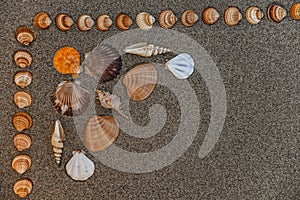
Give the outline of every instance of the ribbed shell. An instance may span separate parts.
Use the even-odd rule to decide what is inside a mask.
[[[143,12],[139,13],[136,17],[136,22],[138,27],[143,30],[148,30],[152,28],[153,26],[154,21],[155,23],[155,18],[150,14],[146,12]]]
[[[49,16],[46,12],[40,12],[36,14],[33,19],[33,23],[34,27],[36,27],[38,29],[46,29],[50,26],[52,22]]]
[[[97,29],[101,31],[105,31],[109,30],[109,29],[111,26],[113,22],[112,21],[108,15],[99,15],[96,20],[96,27],[99,28]]]
[[[194,63],[193,59],[189,54],[185,53],[181,53],[167,62],[165,65],[166,70],[169,70],[176,78],[181,79],[185,79],[189,77],[194,71]]]
[[[94,20],[88,15],[82,15],[78,18],[77,25],[79,30],[83,31],[87,31],[91,29],[92,29],[92,28],[94,24]]]
[[[269,21],[277,23],[281,22],[287,15],[287,13],[285,9],[280,6],[275,4],[272,4],[268,6],[267,11],[267,17],[269,20]]]
[[[94,152],[98,152],[103,150],[110,146],[117,138],[119,134],[119,125],[117,121],[113,117],[109,116],[102,116],[94,115],[88,122],[84,131],[84,143],[87,148],[91,151]]]
[[[60,165],[61,163],[61,159],[64,145],[63,144],[63,143],[66,139],[66,137],[63,129],[61,124],[59,120],[58,119],[55,123],[55,126],[54,131],[51,138],[51,146],[52,144],[55,160],[57,165]]]
[[[67,31],[71,28],[74,23],[74,21],[69,15],[62,13],[61,13],[57,15],[55,19],[56,25],[57,28],[62,31]]]
[[[30,167],[32,162],[31,157],[27,155],[23,154],[21,155],[17,155],[12,161],[12,168],[20,174],[22,174],[28,170],[29,170]]]
[[[123,82],[127,90],[127,93],[131,100],[136,101],[141,101],[146,99],[153,91],[156,85],[157,81],[157,72],[154,66],[150,64],[141,64],[136,66],[128,72],[126,74],[124,77]]]
[[[19,133],[14,136],[14,145],[18,151],[22,151],[27,149],[31,147],[32,141],[29,135],[23,133]]]
[[[183,25],[189,27],[194,26],[195,24],[199,19],[198,15],[194,12],[196,11],[191,10],[187,10],[183,12],[181,19]]]
[[[16,65],[21,68],[24,68],[31,65],[32,64],[32,60],[33,60],[32,56],[28,51],[24,50],[17,50],[14,54],[14,60]]]
[[[19,108],[24,108],[31,105],[32,101],[32,98],[30,94],[26,92],[21,91],[14,94],[14,102],[17,106]]]
[[[14,127],[18,130],[16,131],[22,131],[28,129],[32,126],[32,120],[31,116],[27,113],[23,112],[20,112],[16,113],[13,117],[13,123]]]
[[[124,31],[129,29],[133,22],[131,18],[127,15],[122,13],[120,14],[116,17],[116,25],[119,30]]]
[[[24,88],[31,84],[32,80],[32,73],[28,71],[25,71],[21,70],[23,71],[18,71],[14,76],[14,80],[15,84],[22,88]]]
[[[161,27],[164,28],[172,28],[175,24],[177,22],[177,18],[173,12],[172,10],[165,10],[161,12],[159,16],[158,21]]]
[[[144,57],[150,57],[154,55],[157,55],[167,53],[172,51],[170,49],[145,43],[136,43],[138,44],[134,44],[125,48],[125,53],[128,53],[138,55]]]
[[[240,12],[238,8],[234,7],[229,7],[225,10],[224,17],[225,23],[230,26],[232,26],[237,25],[242,18],[242,14]]]
[[[23,198],[30,194],[32,190],[32,181],[26,178],[22,178],[24,179],[20,179],[15,182],[14,185],[13,189],[16,195],[17,194],[19,197]]]
[[[218,20],[220,16],[220,15],[216,9],[212,7],[207,7],[202,13],[202,20],[205,24],[210,25],[211,25],[215,24]]]
[[[290,9],[290,17],[295,20],[300,20],[300,3],[296,3],[292,5]]]
[[[249,7],[246,11],[246,20],[251,24],[258,24],[260,22],[264,15],[262,11],[257,7]]]
[[[26,46],[27,46],[36,39],[36,33],[30,28],[26,26],[20,26],[16,31],[16,32],[15,36],[18,42]]]

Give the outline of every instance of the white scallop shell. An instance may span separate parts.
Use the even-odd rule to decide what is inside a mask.
[[[194,63],[193,59],[189,54],[185,53],[181,53],[167,62],[166,64],[165,62],[165,69],[170,71],[173,75],[179,79],[185,79],[187,78],[193,73],[194,69]]]

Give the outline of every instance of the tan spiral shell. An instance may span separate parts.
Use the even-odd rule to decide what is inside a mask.
[[[262,11],[257,7],[252,7],[254,6],[250,7],[246,10],[246,20],[251,24],[258,24],[260,22],[264,15]]]
[[[181,19],[183,25],[189,27],[194,26],[197,21],[199,20],[199,16],[194,12],[196,11],[191,10],[187,10],[183,12]]]
[[[36,14],[33,19],[33,23],[34,27],[36,27],[38,29],[46,29],[50,26],[52,22],[49,16],[46,12],[40,12]]]
[[[224,17],[225,23],[230,26],[232,26],[237,25],[242,18],[242,15],[237,7],[229,7],[225,10]]]
[[[162,28],[172,28],[175,24],[177,22],[177,18],[173,12],[172,10],[163,10],[160,14],[158,20],[159,23]]]
[[[146,12],[143,12],[139,13],[136,17],[136,22],[138,27],[143,30],[148,30],[152,28],[155,21],[155,18],[150,14]]]
[[[32,56],[28,51],[24,50],[17,50],[14,54],[14,60],[16,65],[21,68],[24,68],[31,65],[32,64],[32,60],[33,60]]]
[[[220,16],[220,15],[216,9],[212,7],[207,7],[202,13],[202,20],[205,24],[210,25],[211,25],[215,24],[218,20]]]
[[[123,13],[119,14],[116,18],[116,25],[119,30],[124,31],[129,29],[133,22],[132,19],[126,14]]]
[[[292,5],[290,9],[290,17],[295,20],[300,20],[300,3],[296,3]]]
[[[103,15],[99,15],[96,20],[96,27],[99,28],[97,29],[101,31],[105,31],[109,30],[109,29],[111,26],[113,22],[112,21],[110,17],[108,17],[110,16],[105,14]]]
[[[24,88],[31,84],[32,80],[32,73],[28,71],[22,70],[23,71],[18,71],[14,76],[14,80],[15,84],[22,88]]]
[[[31,105],[32,101],[32,98],[30,94],[26,92],[22,91],[15,93],[14,96],[14,102],[18,107],[19,108],[24,108]]]
[[[18,42],[22,44],[27,46],[36,39],[36,33],[30,28],[26,26],[20,26],[16,31],[16,32],[15,36]]]
[[[71,28],[74,23],[74,20],[68,15],[64,13],[61,13],[57,15],[55,19],[56,25],[57,28],[62,31],[67,31]]]
[[[18,130],[16,131],[22,131],[28,129],[32,126],[32,120],[31,116],[27,113],[23,112],[20,112],[16,113],[13,117],[13,123],[14,127]]]
[[[14,136],[14,145],[18,151],[22,151],[27,149],[31,147],[32,141],[29,135],[23,133],[19,133]]]
[[[16,194],[20,197],[23,198],[30,194],[32,190],[32,185],[33,187],[32,181],[26,178],[22,178],[24,179],[20,179],[15,182],[14,185],[13,189],[15,194]]]
[[[267,17],[269,20],[269,21],[277,23],[281,22],[287,15],[287,14],[286,10],[282,7],[278,5],[274,4],[272,4],[268,6],[267,11]]]
[[[29,170],[30,167],[32,162],[31,157],[27,155],[23,154],[21,155],[17,155],[12,161],[12,168],[20,174],[22,174],[28,170]]]
[[[83,31],[87,31],[91,29],[92,29],[93,25],[94,25],[94,21],[91,17],[91,16],[84,14],[85,15],[81,15],[78,19],[77,24],[79,30]]]

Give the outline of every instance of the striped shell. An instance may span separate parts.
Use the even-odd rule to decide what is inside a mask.
[[[79,30],[83,31],[87,31],[91,29],[92,29],[92,28],[94,24],[94,20],[88,15],[82,15],[78,18],[77,25]]]
[[[33,19],[33,26],[37,28],[38,29],[46,29],[50,26],[52,22],[49,16],[46,12],[40,12],[36,14]]]
[[[23,133],[19,133],[14,136],[14,145],[18,151],[22,151],[27,149],[31,147],[32,141],[29,135]]]
[[[258,24],[260,22],[264,15],[262,11],[257,7],[249,7],[246,11],[246,19],[249,23],[255,25],[253,24]]]
[[[109,30],[109,29],[111,26],[113,22],[112,21],[108,15],[99,15],[96,20],[96,27],[99,28],[97,29],[101,31],[105,31]]]
[[[12,168],[20,174],[22,174],[28,170],[29,170],[30,167],[32,162],[31,157],[27,155],[23,154],[21,155],[17,155],[12,161]]]
[[[24,68],[31,65],[32,64],[32,60],[33,60],[32,56],[28,51],[24,50],[17,50],[14,54],[14,60],[16,65],[21,68]]]
[[[125,53],[128,53],[138,55],[144,57],[150,57],[156,55],[167,53],[171,51],[170,49],[158,46],[153,45],[153,44],[142,43],[138,43],[129,46],[124,49]]]
[[[15,84],[22,88],[24,88],[31,84],[32,80],[32,73],[28,71],[18,71],[14,76],[14,80]]]
[[[138,27],[143,30],[148,30],[152,28],[154,21],[155,23],[155,18],[150,14],[146,12],[143,12],[139,13],[136,17],[136,22]]]
[[[181,19],[183,25],[189,27],[194,26],[195,24],[199,19],[198,15],[194,12],[196,11],[191,10],[187,10],[183,12]]]
[[[27,196],[27,195],[31,193],[32,189],[32,181],[26,178],[22,178],[24,179],[20,179],[15,182],[14,185],[13,189],[15,194],[17,194],[19,197],[23,198]]]
[[[277,23],[281,22],[287,15],[287,13],[285,9],[280,6],[275,4],[272,4],[268,6],[267,11],[267,17],[269,20],[269,21]]]
[[[28,129],[32,126],[32,120],[31,116],[27,113],[23,112],[20,112],[16,113],[13,117],[13,124],[16,129],[16,130],[21,132],[22,131]]]
[[[26,26],[20,26],[16,31],[16,32],[15,36],[18,42],[26,46],[27,46],[36,39],[36,33],[30,28]]]
[[[232,26],[237,25],[242,18],[242,14],[240,12],[238,8],[234,7],[230,7],[226,9],[224,15],[224,19],[226,24],[230,26]]]
[[[56,25],[57,28],[62,31],[67,31],[71,28],[74,23],[74,21],[69,15],[62,13],[61,13],[57,15],[55,19]]]
[[[202,20],[205,24],[210,25],[211,25],[215,24],[218,20],[220,16],[220,15],[216,9],[212,7],[207,7],[202,13]]]
[[[120,14],[116,17],[116,25],[119,30],[124,31],[129,29],[133,22],[131,18],[127,15],[122,13]]]
[[[54,154],[56,164],[59,165],[61,164],[61,159],[63,151],[64,144],[63,143],[66,139],[66,137],[63,129],[61,124],[59,120],[58,119],[55,123],[54,131],[51,138],[51,143]]]
[[[300,20],[300,3],[296,3],[292,5],[290,9],[290,17],[295,20]]]
[[[165,10],[161,12],[159,16],[158,21],[161,27],[164,28],[172,28],[175,24],[177,22],[177,18],[173,12],[172,10]]]
[[[30,94],[26,92],[22,91],[15,93],[14,96],[14,102],[17,106],[19,108],[24,108],[30,106],[32,102],[32,98]]]

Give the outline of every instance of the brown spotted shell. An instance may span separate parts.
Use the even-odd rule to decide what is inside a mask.
[[[277,23],[281,22],[287,15],[287,14],[286,10],[282,7],[278,5],[274,4],[272,4],[268,6],[267,11],[267,17],[269,20],[269,21]]]
[[[105,15],[99,15],[96,20],[96,27],[99,28],[97,29],[101,31],[105,31],[109,30],[109,29],[111,26],[113,22],[112,21],[108,15],[104,14]]]
[[[12,161],[12,168],[20,174],[22,174],[28,170],[29,170],[30,167],[32,162],[31,157],[27,155],[23,154],[21,155],[17,155]]]
[[[32,60],[33,60],[32,56],[28,51],[24,50],[17,50],[14,54],[14,60],[16,65],[21,68],[24,68],[31,65],[32,64]]]
[[[159,23],[162,28],[172,28],[175,24],[177,22],[177,18],[173,12],[172,10],[163,10],[160,14],[158,20]]]
[[[18,195],[19,197],[23,198],[30,194],[32,190],[32,181],[26,178],[22,178],[24,179],[20,179],[15,182],[13,187],[14,193]]]
[[[225,10],[224,17],[225,23],[230,26],[232,26],[237,25],[242,18],[242,15],[237,7],[229,7]]]
[[[55,19],[56,25],[57,28],[62,31],[67,31],[71,28],[74,23],[74,21],[69,15],[62,13],[61,13],[57,15]]]
[[[31,116],[27,113],[23,112],[20,112],[16,113],[13,117],[13,124],[16,129],[16,130],[21,132],[22,131],[28,129],[32,126],[32,120]]]
[[[126,14],[123,13],[119,14],[116,18],[116,25],[119,30],[124,31],[129,29],[133,22],[131,18]]]
[[[36,39],[36,33],[30,28],[26,26],[20,26],[16,31],[16,32],[15,36],[18,42],[26,46],[27,46]]]
[[[194,26],[195,24],[199,19],[198,15],[194,12],[196,11],[191,10],[187,10],[183,12],[181,19],[183,25],[189,27]]]
[[[40,12],[36,14],[33,19],[33,23],[34,27],[36,27],[38,29],[46,29],[50,26],[52,22],[49,16],[46,12]]]
[[[94,21],[91,17],[91,16],[84,14],[85,15],[81,15],[78,19],[77,24],[79,30],[83,31],[87,31],[91,29],[92,29],[93,25],[94,25]]]
[[[136,17],[136,23],[139,28],[143,30],[148,30],[152,28],[154,21],[155,23],[155,18],[150,14],[146,12],[143,12],[139,13]]]
[[[30,147],[32,143],[31,137],[28,135],[23,133],[19,133],[14,136],[14,145],[18,151],[22,151],[27,149],[30,148]]]
[[[31,84],[32,80],[32,73],[28,71],[22,70],[23,71],[18,71],[14,76],[14,80],[15,84],[22,88],[24,88]]]
[[[207,7],[202,13],[202,20],[205,24],[210,25],[211,25],[215,24],[218,20],[220,16],[220,15],[216,9],[212,7]]]
[[[257,7],[249,7],[246,11],[246,19],[249,23],[255,25],[253,24],[258,24],[260,22],[264,15],[262,11]]]
[[[300,20],[300,3],[296,3],[292,5],[290,9],[290,17],[295,20]]]
[[[22,91],[15,93],[14,96],[14,102],[17,106],[19,108],[24,108],[30,106],[32,102],[32,98],[30,94],[26,92]]]

